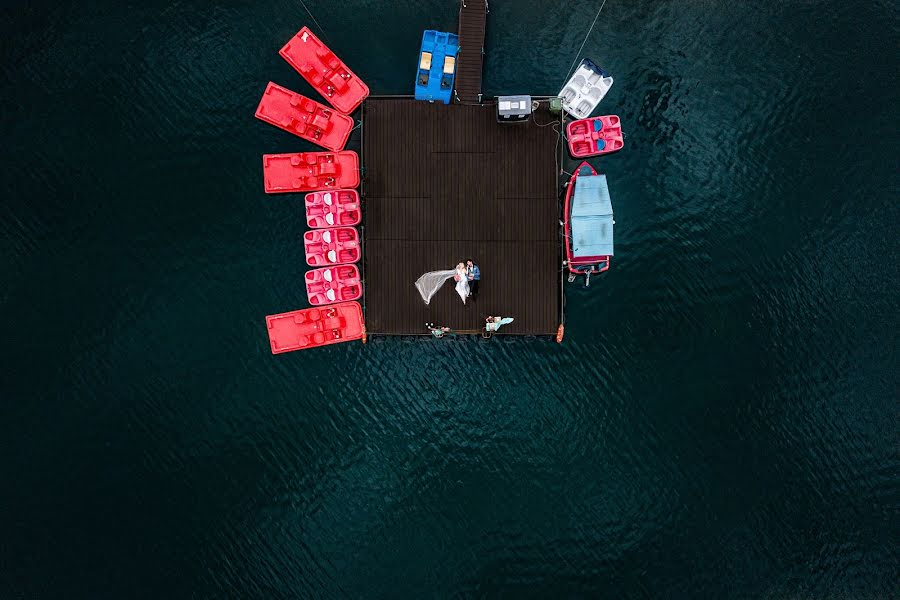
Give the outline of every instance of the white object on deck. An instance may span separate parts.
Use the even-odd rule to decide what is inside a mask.
[[[528,120],[529,116],[532,112],[532,98],[528,95],[513,95],[511,96],[499,96],[497,99],[497,118],[498,122],[522,122]]]
[[[323,273],[323,277],[327,282],[331,282],[333,279],[332,273],[331,269],[326,269]]]

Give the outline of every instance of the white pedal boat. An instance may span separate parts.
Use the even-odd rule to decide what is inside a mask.
[[[569,80],[559,93],[564,110],[577,119],[588,118],[613,84],[613,78],[601,68],[588,59],[583,59]]]

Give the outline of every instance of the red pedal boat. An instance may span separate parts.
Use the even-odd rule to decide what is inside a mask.
[[[303,27],[278,53],[308,82],[339,111],[348,114],[352,113],[369,94],[369,88],[323,43],[307,27]]]
[[[362,287],[358,268],[353,264],[315,269],[308,271],[305,276],[305,280],[308,299],[311,305],[317,306],[359,299],[362,294]]]
[[[308,226],[312,228],[322,228],[338,226],[353,226],[361,223],[361,212],[358,192],[354,190],[346,190],[340,189],[332,191],[319,191],[306,194],[305,199],[306,214]]]
[[[589,285],[590,275],[609,270],[613,251],[613,227],[614,223],[610,198],[605,175],[598,175],[594,168],[585,161],[580,164],[571,177],[566,191],[564,207],[564,233],[567,267],[570,272],[569,281],[573,281],[577,274],[586,274],[586,285]]]
[[[306,192],[327,189],[352,188],[359,185],[359,162],[357,154],[352,151],[343,151],[335,153],[315,152],[263,155],[264,184],[266,193]]]
[[[580,158],[588,157],[611,153],[621,149],[624,145],[621,121],[617,115],[610,115],[572,121],[567,125],[567,136],[570,153],[573,157]]]
[[[255,113],[257,118],[330,150],[337,151],[343,149],[353,127],[353,119],[332,109],[274,83],[270,81]]]
[[[341,227],[330,229],[318,229],[305,232],[304,237],[304,246],[307,264],[314,267],[347,263],[354,263],[358,261],[361,253],[358,234],[356,229],[352,227]]]
[[[266,323],[272,351],[275,354],[351,341],[363,338],[365,329],[361,307],[358,302],[348,302],[323,308],[312,308],[266,316]]]

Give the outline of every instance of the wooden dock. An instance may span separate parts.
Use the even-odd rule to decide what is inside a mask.
[[[404,97],[371,97],[363,105],[362,156],[363,168],[365,320],[369,334],[427,334],[426,321],[460,330],[481,330],[487,314],[514,317],[515,322],[501,330],[502,334],[554,335],[561,321],[561,255],[559,219],[559,164],[562,148],[558,134],[560,117],[549,114],[546,101],[527,124],[497,124],[495,102],[475,105],[429,103]],[[464,307],[449,280],[426,306],[413,284],[423,272],[449,269],[469,257],[481,266],[482,279],[478,298]]]
[[[458,103],[469,104],[480,103],[482,95],[483,49],[485,36],[487,9],[487,0],[461,0],[460,5],[458,34],[459,42],[459,51],[457,61],[455,84],[456,91],[454,100]]]

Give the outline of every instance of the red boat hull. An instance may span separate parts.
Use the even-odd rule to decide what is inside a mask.
[[[319,152],[263,155],[263,167],[265,192],[270,194],[324,190],[355,187],[359,185],[359,159],[354,151],[342,151],[337,153]]]
[[[307,27],[303,27],[278,53],[309,83],[339,111],[348,114],[354,111],[369,94],[369,88],[323,43]]]
[[[361,223],[361,211],[359,195],[356,190],[339,189],[332,191],[318,191],[305,195],[305,207],[308,226],[312,228],[323,228],[339,226],[353,226]]]
[[[272,353],[276,354],[351,341],[363,338],[365,329],[361,306],[356,302],[348,302],[330,306],[326,308],[313,308],[266,316],[266,322]]]
[[[564,233],[566,258],[568,270],[574,274],[599,273],[608,270],[610,266],[611,256],[584,256],[574,257],[571,246],[571,201],[574,194],[575,186],[579,175],[597,175],[596,170],[586,161],[580,164],[575,170],[569,181],[566,192],[564,207]]]
[[[570,153],[573,157],[581,158],[608,154],[619,150],[624,146],[624,142],[620,118],[615,115],[609,115],[573,121],[567,125],[567,137]]]
[[[257,118],[332,151],[342,150],[353,128],[353,119],[332,109],[274,83],[270,82],[267,87],[255,113]]]
[[[305,276],[305,281],[308,298],[311,305],[318,306],[359,299],[362,294],[362,286],[358,268],[353,264],[309,270]]]
[[[340,264],[355,263],[360,259],[361,251],[357,230],[352,227],[341,227],[330,229],[318,229],[305,232],[304,237],[304,247],[307,264],[314,267],[328,266]]]

